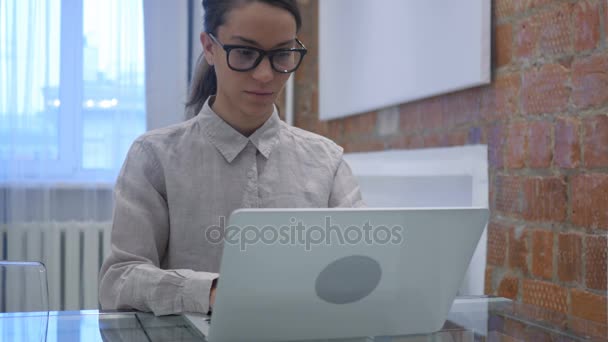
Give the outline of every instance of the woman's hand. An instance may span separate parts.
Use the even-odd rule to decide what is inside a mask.
[[[214,279],[211,287],[209,299],[209,306],[211,312],[215,301],[215,297],[217,285],[217,279]]]

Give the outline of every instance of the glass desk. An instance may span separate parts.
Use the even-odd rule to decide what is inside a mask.
[[[430,335],[394,337],[371,337],[339,341],[408,342],[427,342],[512,341],[608,341],[608,325],[583,320],[558,313],[496,297],[460,297],[455,300],[447,320],[440,331]],[[180,315],[156,317],[149,313],[133,312],[101,312],[92,310],[69,312],[50,312],[48,316],[37,313],[10,313],[0,314],[0,341],[140,341],[205,341],[204,336],[186,319]]]

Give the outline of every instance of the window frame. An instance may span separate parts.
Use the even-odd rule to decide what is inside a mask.
[[[84,127],[83,123],[84,49],[84,0],[60,0],[60,36],[59,77],[58,98],[60,102],[57,115],[57,158],[53,159],[20,161],[9,158],[6,164],[3,160],[0,166],[0,184],[81,184],[106,186],[113,183],[117,174],[116,168],[106,169],[84,169],[83,161]],[[108,118],[113,120],[116,114]]]

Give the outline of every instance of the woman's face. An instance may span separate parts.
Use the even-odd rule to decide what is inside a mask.
[[[265,57],[257,67],[249,71],[240,72],[230,69],[227,63],[225,51],[207,35],[203,34],[201,38],[205,49],[205,55],[209,64],[214,65],[217,77],[217,90],[216,103],[221,102],[224,110],[228,110],[237,115],[253,118],[266,116],[273,111],[273,104],[288,78],[289,74],[279,73],[272,69],[269,59]],[[238,45],[249,46],[265,50],[295,47],[296,29],[296,23],[292,14],[286,10],[259,2],[253,2],[236,8],[227,13],[224,24],[218,28],[216,39],[224,45]]]

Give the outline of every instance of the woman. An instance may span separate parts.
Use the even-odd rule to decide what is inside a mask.
[[[362,205],[359,188],[348,166],[342,158],[342,149],[326,138],[287,125],[279,119],[274,103],[290,74],[297,69],[306,52],[304,46],[296,37],[301,21],[295,0],[204,0],[205,30],[200,36],[206,64],[196,76],[188,109],[198,114],[188,121],[144,134],[133,143],[117,181],[115,192],[115,209],[112,234],[112,251],[100,270],[100,301],[103,309],[136,309],[161,315],[185,312],[208,312],[214,300],[214,284],[218,276],[222,244],[210,240],[206,234],[210,227],[221,226],[233,210],[246,207],[349,207]]]

